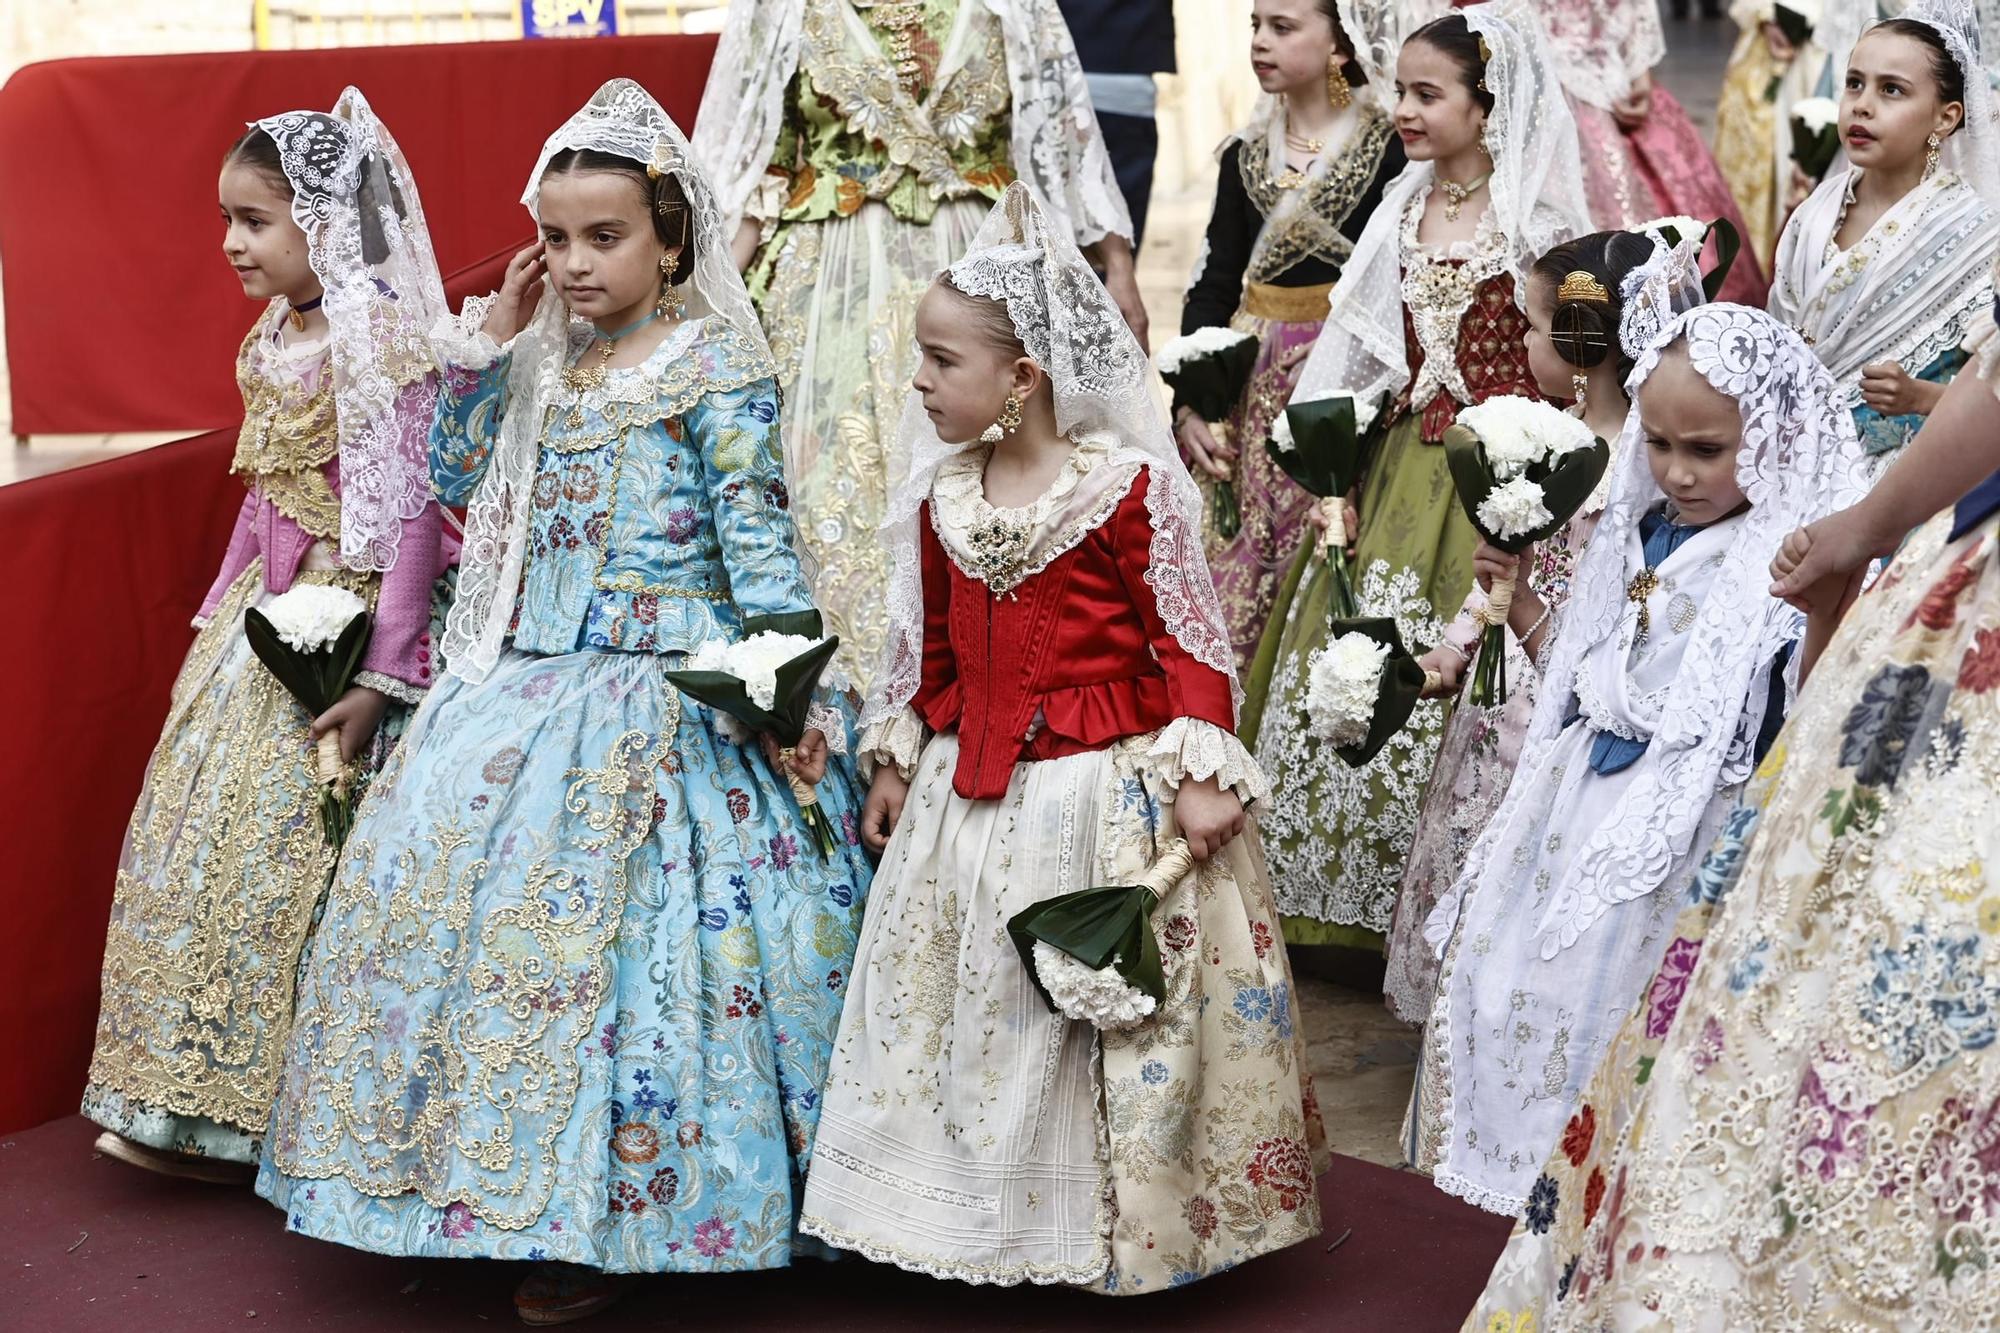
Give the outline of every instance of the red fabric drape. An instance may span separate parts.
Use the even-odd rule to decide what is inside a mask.
[[[0,622],[8,627],[0,662],[0,699],[12,703],[0,736],[0,979],[0,1130],[1,1134],[75,1111],[93,1041],[104,933],[122,839],[147,761],[164,720],[170,687],[194,635],[190,623],[225,548],[243,489],[227,472],[236,441],[233,427],[73,471],[0,488]],[[447,279],[451,301],[496,288],[513,248],[507,247]],[[246,323],[252,313],[239,302],[234,313]]]
[[[330,107],[346,83],[360,87],[403,147],[419,185],[441,265],[448,272],[531,237],[531,225],[517,199],[543,139],[603,81],[623,74],[648,87],[685,130],[691,128],[716,38],[686,36],[66,60],[23,67],[0,90],[0,237],[14,429],[19,434],[215,429],[237,419],[232,359],[253,312],[219,254],[216,177],[221,157],[248,120],[289,109]]]

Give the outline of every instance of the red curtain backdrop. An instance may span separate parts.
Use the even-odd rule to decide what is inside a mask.
[[[713,36],[623,38],[67,60],[23,67],[0,90],[0,240],[14,432],[22,434],[214,429],[237,419],[233,356],[254,312],[221,257],[215,182],[222,156],[248,120],[293,109],[331,107],[345,84],[359,86],[400,143],[416,177],[442,268],[448,272],[531,239],[531,222],[517,201],[543,139],[603,81],[622,74],[648,87],[683,128],[690,129],[716,43]]]
[[[32,377],[69,374],[65,408],[103,406],[118,389],[133,406],[168,399],[211,403],[201,409],[227,428],[76,470],[0,488],[0,623],[7,627],[0,659],[0,698],[12,703],[0,736],[0,978],[0,1135],[76,1111],[94,1034],[104,931],[124,832],[146,763],[164,720],[170,686],[193,637],[190,621],[214,575],[243,494],[228,472],[241,411],[230,368],[251,312],[223,269],[204,213],[191,292],[219,289],[226,298],[206,316],[216,327],[185,338],[164,321],[146,321],[111,352],[80,306],[52,312],[77,324],[58,336],[90,354],[64,358],[54,344],[29,364],[14,350],[24,306],[14,251],[5,254],[9,342],[17,394]],[[579,52],[568,78],[473,98],[519,131],[504,140],[499,175],[478,188],[500,202],[474,209],[450,206],[472,192],[473,165],[431,149],[442,169],[422,177],[425,201],[444,256],[481,254],[445,283],[452,302],[494,289],[527,219],[514,201],[544,137],[620,64],[580,59],[590,48],[619,48],[658,65],[673,56],[673,86],[642,78],[676,117],[691,116],[714,42],[689,38],[550,42]],[[484,46],[338,51],[363,89],[401,87],[372,73],[372,57],[456,52],[483,68],[488,58],[517,48]],[[29,210],[7,184],[12,147],[0,132],[0,220]],[[432,87],[464,89],[478,82],[444,60],[425,67]],[[388,122],[413,159],[425,138],[410,116]],[[141,85],[149,60],[76,62],[127,67]],[[332,105],[339,75],[312,96],[305,105]],[[49,214],[36,225],[57,229],[86,219]],[[118,206],[138,218],[148,203],[135,195]],[[439,215],[464,219],[447,244]],[[121,162],[160,146],[140,144],[107,160]],[[59,428],[131,429],[136,422]],[[91,113],[116,120],[115,107],[96,106]]]

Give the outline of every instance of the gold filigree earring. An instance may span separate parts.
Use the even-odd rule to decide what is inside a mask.
[[[1352,102],[1352,90],[1345,73],[1344,65],[1336,52],[1329,56],[1327,83],[1329,101],[1334,110],[1345,110]]]
[[[1588,380],[1587,375],[1579,372],[1572,375],[1573,396],[1580,413],[1586,408],[1586,399]]]
[[[1941,138],[1934,132],[1928,137],[1925,173],[1926,178],[1934,174],[1938,168],[1941,152]]]
[[[684,313],[686,306],[685,296],[673,282],[673,276],[678,266],[681,253],[680,247],[673,247],[663,255],[660,264],[661,291],[656,306],[657,312],[661,318],[678,319]]]
[[[991,444],[1013,435],[1023,423],[1023,404],[1018,395],[1010,393],[1004,403],[997,419],[982,435],[982,441]]]

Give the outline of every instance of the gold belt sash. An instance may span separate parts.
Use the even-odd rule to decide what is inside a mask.
[[[1244,312],[1261,319],[1284,323],[1314,323],[1324,321],[1328,314],[1333,284],[1293,287],[1250,282],[1247,286],[1244,301]]]

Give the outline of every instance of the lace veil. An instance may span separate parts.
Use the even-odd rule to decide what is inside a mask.
[[[1146,500],[1154,529],[1146,577],[1168,630],[1193,657],[1235,680],[1233,650],[1200,539],[1201,494],[1178,456],[1151,363],[1075,243],[1045,215],[1035,198],[1018,182],[1011,186],[976,235],[966,255],[946,271],[958,291],[1002,302],[1029,356],[1047,372],[1054,392],[1057,427],[1072,438],[1091,434],[1111,438],[1110,466],[1137,463],[1151,470]],[[924,616],[919,547],[919,514],[942,464],[965,447],[942,442],[914,390],[907,402],[889,475],[902,479],[891,494],[884,530],[892,559],[889,643],[863,718],[864,725],[895,716],[915,695],[921,679]]]
[[[1646,231],[1655,244],[1651,257],[1625,277],[1621,293],[1620,344],[1625,356],[1636,364],[1659,341],[1667,328],[1684,312],[1707,302],[1700,262],[1705,237],[1690,237],[1673,246],[1657,231]]]
[[[1386,112],[1392,110],[1395,101],[1394,84],[1397,60],[1403,41],[1418,28],[1449,11],[1449,0],[1337,0],[1336,8],[1341,29],[1348,38],[1367,81],[1362,93],[1373,100]],[[1262,98],[1259,107],[1271,98]]]
[[[309,262],[324,291],[323,307],[331,330],[329,356],[340,441],[341,561],[351,569],[386,571],[396,563],[402,522],[417,517],[431,500],[426,444],[435,397],[429,329],[447,304],[414,179],[395,141],[357,88],[347,87],[331,113],[296,111],[254,122],[277,146],[282,170],[293,190],[292,215],[307,237]],[[278,297],[266,318],[278,319],[287,304]]]
[[[1610,499],[1598,528],[1579,560],[1518,769],[1523,774],[1543,772],[1565,725],[1588,655],[1620,650],[1637,616],[1626,590],[1628,553],[1637,547],[1640,517],[1665,498],[1652,476],[1636,397],[1668,348],[1683,341],[1692,364],[1711,386],[1740,402],[1743,427],[1736,477],[1750,503],[1701,604],[1681,666],[1666,694],[1648,753],[1615,810],[1593,831],[1550,897],[1540,929],[1542,957],[1553,958],[1608,906],[1658,889],[1672,864],[1689,854],[1706,808],[1718,788],[1747,778],[1767,695],[1761,677],[1779,650],[1802,634],[1802,615],[1768,594],[1768,563],[1787,532],[1861,499],[1867,476],[1851,416],[1837,384],[1799,336],[1764,312],[1729,304],[1702,305],[1669,321],[1642,355],[1631,379],[1635,402],[1618,451]],[[1511,825],[1534,798],[1517,781],[1469,857],[1457,894],[1492,858],[1526,834]]]
[[[1958,66],[1966,88],[1964,122],[1941,148],[1940,167],[1957,173],[1973,186],[1989,209],[2000,211],[2000,122],[1996,122],[1996,103],[1986,66],[1980,18],[1973,0],[1919,0],[1905,8],[1900,17],[1926,24],[1938,33]],[[1843,61],[1848,57],[1845,50],[1836,58]]]
[[[1067,24],[1055,0],[964,0],[984,5],[1002,25],[1011,94],[1011,164],[1019,179],[1028,183],[1040,204],[1079,245],[1091,244],[1108,234],[1132,236],[1130,217],[1116,181]],[[831,6],[839,25],[850,25],[849,0],[733,0],[696,120],[696,158],[713,178],[726,234],[733,234],[770,162],[785,115],[785,97],[805,52],[808,9]],[[927,107],[911,107],[912,118],[928,120]],[[884,95],[908,98],[899,86]]]
[[[468,507],[458,596],[448,620],[443,649],[453,673],[473,682],[483,679],[499,659],[521,578],[543,409],[553,396],[574,344],[594,335],[586,322],[572,317],[552,288],[546,286],[534,318],[511,344],[507,386],[508,409],[501,420],[488,470]],[[686,319],[720,321],[768,363],[769,347],[730,254],[718,204],[683,135],[660,105],[640,85],[623,78],[609,81],[545,143],[521,197],[524,205],[536,215],[541,177],[552,158],[568,149],[588,149],[619,155],[676,178],[691,208],[691,240],[696,256],[692,276],[683,283]],[[485,314],[486,301],[470,301],[455,327],[440,330],[441,337],[464,337],[477,329]]]
[[[1508,247],[1507,272],[1513,277],[1516,304],[1524,301],[1528,273],[1536,257],[1563,241],[1591,231],[1575,124],[1529,0],[1494,0],[1460,12],[1490,50],[1485,81],[1496,101],[1485,131],[1494,163],[1489,204]],[[1407,204],[1433,182],[1432,164],[1416,161],[1397,179],[1371,218],[1332,295],[1329,317],[1303,370],[1292,400],[1301,402],[1342,395],[1355,397],[1358,416],[1365,419],[1381,394],[1395,396],[1408,386],[1410,370],[1405,328],[1400,224]]]

